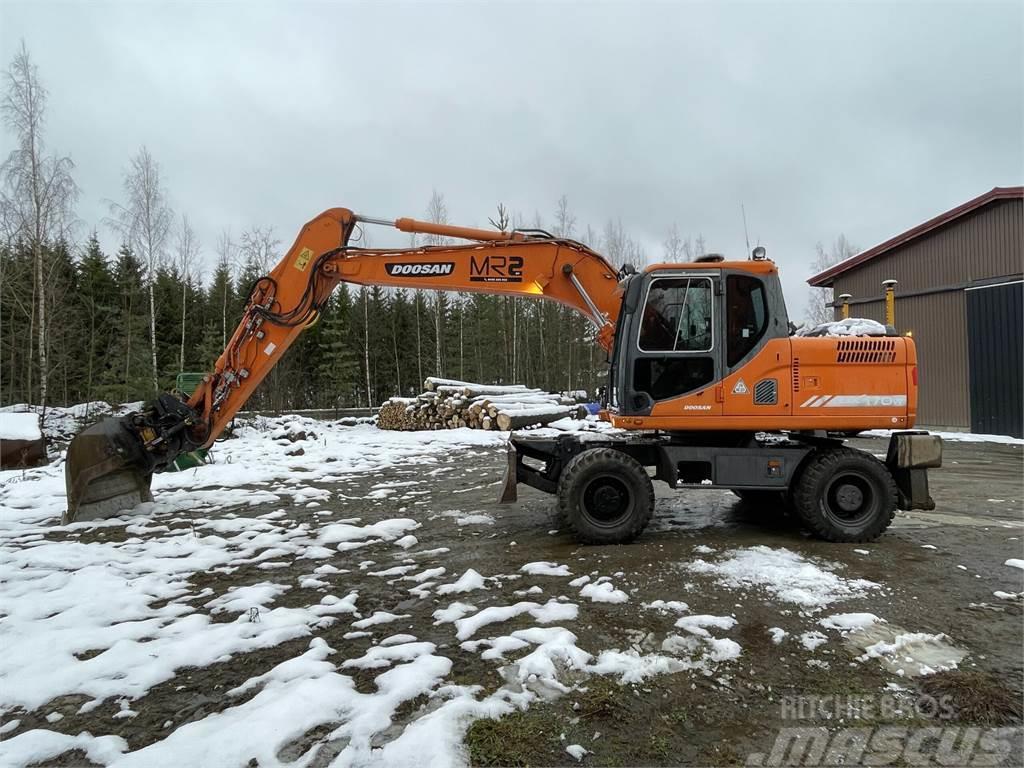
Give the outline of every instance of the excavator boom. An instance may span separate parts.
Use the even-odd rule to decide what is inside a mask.
[[[68,448],[66,474],[68,505],[63,522],[106,517],[150,499],[150,477],[184,452],[211,445],[302,331],[314,322],[337,283],[498,294],[554,300],[582,313],[596,326],[598,343],[610,352],[620,305],[617,271],[600,255],[580,243],[535,230],[506,232],[445,225],[405,218],[386,220],[360,216],[347,209],[334,207],[307,223],[283,258],[269,274],[256,280],[240,323],[214,367],[186,403],[171,394],[163,394],[139,412],[99,423],[83,431]],[[359,224],[388,225],[404,232],[461,240],[461,243],[393,249],[366,249],[351,245]]]

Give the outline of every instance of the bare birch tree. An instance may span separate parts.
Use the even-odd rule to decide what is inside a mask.
[[[187,215],[182,214],[175,234],[176,258],[182,284],[180,330],[179,363],[178,369],[180,373],[185,370],[186,322],[187,310],[187,290],[193,275],[193,267],[197,263],[200,251],[200,247],[194,231],[191,226]]]
[[[240,255],[246,266],[254,267],[262,274],[266,274],[277,260],[280,244],[280,240],[276,237],[272,226],[265,227],[253,226],[241,235],[239,246]]]
[[[665,261],[669,263],[673,263],[683,261],[684,253],[684,241],[679,232],[677,224],[674,221],[669,230],[668,235],[663,244]]]
[[[445,292],[441,291],[435,291],[434,313],[435,317],[435,368],[437,376],[444,376],[443,365],[444,318],[446,302]],[[427,220],[433,223],[448,224],[448,211],[443,195],[434,188],[427,209]],[[447,238],[436,235],[429,234],[424,237],[424,244],[429,245],[443,245],[447,242]]]
[[[159,373],[157,356],[155,284],[158,269],[166,257],[166,249],[174,215],[167,201],[166,193],[161,182],[159,165],[146,147],[142,146],[130,160],[129,167],[123,178],[124,203],[110,203],[111,217],[107,220],[122,236],[135,253],[139,255],[145,265],[149,312],[150,349],[152,382],[154,393],[159,391]]]
[[[642,267],[646,259],[639,242],[635,241],[626,233],[621,221],[609,219],[606,223],[601,240],[601,246],[606,257],[615,265],[621,265],[628,262],[637,267]]]
[[[32,254],[34,307],[33,315],[39,378],[39,403],[45,407],[47,402],[49,370],[48,347],[47,271],[45,267],[44,248],[63,237],[73,222],[73,207],[79,192],[71,175],[74,165],[69,157],[46,153],[43,138],[47,92],[39,81],[38,72],[23,41],[6,73],[6,89],[0,108],[5,125],[14,132],[17,145],[0,168],[0,217],[10,241],[21,240],[27,244]],[[32,336],[30,332],[28,360],[33,358]],[[27,389],[32,390],[30,377]]]
[[[572,238],[576,223],[576,217],[570,212],[567,195],[563,194],[558,200],[554,220],[553,233],[556,237],[563,238]]]
[[[828,251],[820,241],[815,246],[816,253],[815,258],[811,265],[811,274],[817,274],[857,254],[859,249],[848,241],[844,234],[840,234],[833,242]],[[810,287],[805,318],[811,326],[834,320],[834,311],[829,305],[833,300],[833,292],[831,288],[822,288]]]

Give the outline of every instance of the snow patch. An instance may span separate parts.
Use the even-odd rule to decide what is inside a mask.
[[[702,637],[710,637],[710,633],[706,627],[711,627],[726,630],[733,628],[737,623],[735,618],[728,616],[698,615],[684,616],[676,621],[675,626],[681,628],[690,633]]]
[[[454,582],[441,585],[435,590],[437,594],[442,595],[457,593],[463,593],[479,589],[483,589],[485,584],[484,577],[475,570],[470,568],[458,579]]]
[[[580,596],[584,598],[588,598],[593,602],[597,602],[618,604],[627,602],[629,598],[625,592],[614,588],[611,582],[607,582],[585,584],[580,592]]]
[[[880,585],[864,579],[849,579],[839,576],[835,571],[843,567],[840,563],[814,562],[786,548],[772,548],[763,545],[728,551],[722,560],[714,563],[698,560],[686,566],[689,571],[716,576],[719,585],[734,589],[761,588],[778,600],[796,604],[811,612],[817,611],[835,602],[863,596]]]
[[[528,614],[541,624],[577,619],[578,606],[570,603],[560,603],[556,600],[550,600],[543,605],[528,601],[520,602],[510,606],[491,606],[472,615],[457,619],[454,622],[457,631],[456,635],[459,640],[466,640],[474,634],[482,627],[492,623],[503,622],[520,615]]]
[[[579,744],[573,744],[566,747],[565,751],[578,762],[582,761],[585,756],[591,752]]]
[[[810,632],[805,632],[800,635],[800,643],[807,651],[812,651],[821,645],[827,642],[827,637],[823,634],[817,631],[808,631]]]
[[[835,614],[819,620],[819,624],[824,627],[843,631],[847,631],[866,628],[876,623],[885,623],[885,621],[872,613],[847,613],[843,614]]]
[[[538,561],[525,564],[520,568],[520,572],[532,575],[546,576],[567,577],[572,575],[567,566],[545,561]]]
[[[663,612],[669,612],[684,613],[689,610],[689,605],[681,601],[666,601],[661,599],[657,599],[649,603],[642,604],[642,608],[656,610]]]

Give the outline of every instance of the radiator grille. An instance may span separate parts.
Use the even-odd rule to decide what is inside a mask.
[[[801,388],[800,385],[800,362],[799,358],[795,357],[792,360],[792,374],[793,392],[799,392]]]
[[[757,382],[754,386],[753,403],[756,405],[775,405],[777,402],[778,384],[776,379],[765,379]]]
[[[892,339],[846,339],[838,341],[837,354],[837,363],[890,363],[896,360],[896,341]]]

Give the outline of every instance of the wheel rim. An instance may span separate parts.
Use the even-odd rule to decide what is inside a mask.
[[[873,483],[865,474],[854,471],[843,471],[832,478],[826,488],[822,503],[823,512],[835,523],[844,527],[852,527],[860,525],[872,518],[876,511],[878,494]]]
[[[581,511],[591,524],[604,528],[615,527],[629,512],[633,505],[633,494],[629,486],[617,477],[608,475],[594,478],[584,486],[580,499]]]

